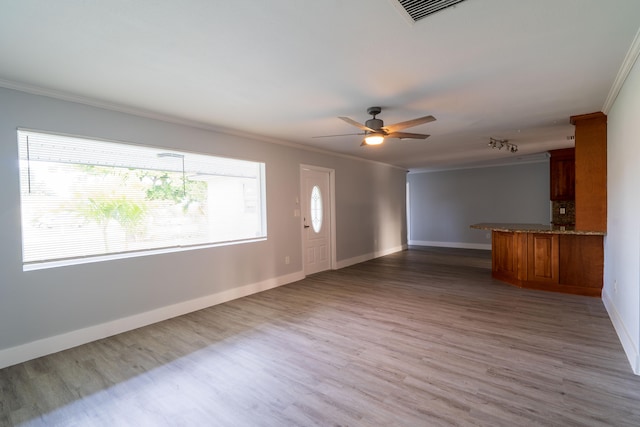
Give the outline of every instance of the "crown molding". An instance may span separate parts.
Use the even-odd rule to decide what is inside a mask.
[[[433,173],[460,170],[493,168],[500,167],[515,166],[538,163],[544,163],[549,161],[549,152],[543,152],[541,153],[536,153],[524,156],[514,160],[510,161],[489,160],[485,162],[477,164],[454,166],[438,168],[424,168],[410,169],[408,173],[409,175],[426,173]]]
[[[301,150],[313,152],[369,163],[381,165],[407,171],[405,167],[367,159],[347,154],[334,152],[290,141],[282,140],[266,136],[229,128],[225,128],[148,110],[76,95],[61,91],[52,90],[38,86],[0,79],[0,88],[4,88],[34,95],[42,96],[103,109],[136,116],[200,129],[237,137],[245,138],[268,143],[287,146]]]
[[[640,28],[639,28],[623,61],[616,77],[603,106],[602,112],[607,115],[612,107],[632,68],[640,55]]]

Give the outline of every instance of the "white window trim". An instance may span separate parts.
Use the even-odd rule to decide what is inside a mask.
[[[161,150],[172,151],[221,159],[225,159],[256,163],[260,165],[260,196],[258,200],[261,214],[260,219],[262,235],[255,237],[226,241],[219,241],[189,245],[174,245],[170,246],[94,255],[82,255],[50,260],[39,260],[23,262],[23,271],[33,271],[45,269],[124,259],[154,255],[222,247],[240,244],[261,242],[267,240],[267,214],[266,191],[266,163],[262,161],[242,158],[233,158],[207,153],[194,152],[181,149],[152,146],[128,142],[76,135],[52,132],[25,128],[17,128],[18,133],[25,132],[64,137],[77,138],[95,141]]]

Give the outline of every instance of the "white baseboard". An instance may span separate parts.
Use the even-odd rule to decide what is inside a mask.
[[[603,289],[602,298],[603,303],[622,345],[633,371],[635,375],[640,375],[640,354],[636,345],[635,345],[612,300],[609,296],[605,289]]]
[[[491,244],[468,243],[460,242],[449,242],[429,241],[409,240],[409,245],[422,246],[442,247],[451,248],[472,249],[487,250],[491,250]]]
[[[343,268],[363,262],[365,262],[375,258],[388,255],[408,249],[408,245],[405,244],[403,245],[362,255],[343,260],[337,261],[336,265],[337,269]]]
[[[300,280],[305,277],[303,271],[294,273],[231,289],[199,298],[179,303],[123,318],[93,326],[42,339],[0,351],[0,369],[36,358],[68,349],[83,344],[145,326],[195,311],[270,289]]]

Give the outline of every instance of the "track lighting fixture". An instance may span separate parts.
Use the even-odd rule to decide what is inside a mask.
[[[490,142],[489,140],[488,146],[492,148],[498,148],[500,151],[504,146],[509,152],[514,153],[518,151],[518,146],[512,143],[509,143],[507,139],[498,139],[490,137]]]

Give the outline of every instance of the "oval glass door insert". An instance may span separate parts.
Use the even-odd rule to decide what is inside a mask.
[[[311,220],[313,229],[316,234],[321,230],[323,218],[323,212],[322,197],[321,192],[318,186],[314,186],[312,189],[310,202]]]

